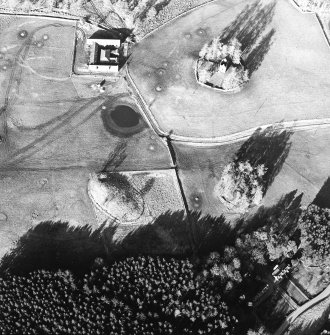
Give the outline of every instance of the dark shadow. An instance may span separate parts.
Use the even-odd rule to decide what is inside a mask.
[[[172,0],[164,0],[160,2],[157,2],[154,7],[156,11],[156,12],[158,16],[158,13],[166,7],[171,1]]]
[[[243,10],[230,25],[226,27],[221,35],[221,40],[226,43],[233,38],[237,38],[242,45],[243,52],[250,50],[254,47],[259,39],[272,21],[274,14],[275,10],[276,2],[274,1],[264,7],[260,0],[252,4],[246,6]]]
[[[115,151],[110,152],[109,156],[102,169],[101,172],[110,172],[114,171],[124,162],[127,157],[126,150],[127,146],[127,142],[122,142],[121,140],[121,142],[117,144],[114,150]]]
[[[248,161],[252,167],[256,167],[259,165],[264,165],[266,171],[263,177],[263,193],[265,194],[268,188],[272,183],[277,175],[280,171],[289,153],[291,146],[290,139],[293,133],[291,130],[286,130],[280,126],[270,126],[264,130],[258,129],[253,134],[241,147],[236,154],[234,161],[235,164]]]
[[[88,225],[80,227],[74,227],[65,222],[52,222],[48,221],[39,224],[30,230],[20,238],[14,250],[4,256],[1,261],[0,268],[0,272],[8,272],[16,274],[25,274],[38,269],[54,270],[61,269],[69,269],[77,274],[84,273],[90,269],[95,259],[99,257],[107,259],[109,250],[113,248],[111,241],[115,230],[115,227],[101,227],[94,231]]]
[[[283,295],[282,290],[277,287],[270,297],[264,301],[259,305],[257,307],[255,311],[261,320],[268,330],[272,333],[284,322],[286,316],[291,313],[293,309]]]
[[[127,37],[132,36],[133,32],[133,29],[125,28],[127,27],[124,27],[120,28],[113,28],[113,30],[117,37],[118,38],[120,39],[122,43],[126,40]]]
[[[289,236],[293,235],[297,228],[297,223],[301,213],[301,204],[303,193],[297,195],[297,189],[281,197],[281,199],[274,205],[270,207],[261,206],[255,214],[241,222],[241,227],[239,233],[251,233],[265,226],[269,228],[272,227],[279,231],[283,234]]]
[[[222,42],[226,43],[233,38],[237,38],[242,45],[243,59],[245,60],[250,76],[258,69],[265,56],[269,51],[273,37],[276,31],[273,29],[264,36],[273,18],[275,10],[276,2],[274,1],[264,7],[260,0],[253,4],[247,5],[244,9],[229,26],[226,27],[220,37]]]
[[[147,14],[151,7],[154,6],[157,1],[158,0],[148,0],[146,5],[144,9],[143,7],[143,10],[138,13],[138,15],[136,15],[134,19],[138,19],[142,21],[147,17]]]
[[[258,69],[263,61],[265,56],[268,52],[269,51],[273,41],[273,37],[275,33],[275,32],[274,28],[272,30],[268,32],[254,48],[250,51],[245,60],[246,66],[249,70],[249,76],[251,77],[254,72]]]
[[[325,182],[313,201],[312,204],[313,204],[321,208],[329,208],[330,210],[330,176]]]
[[[63,222],[44,222],[31,229],[19,239],[14,249],[3,257],[0,264],[0,273],[8,272],[22,275],[38,269],[55,270],[60,269],[64,270],[68,269],[79,276],[90,269],[96,258],[102,258],[110,263],[115,260],[127,257],[141,255],[154,255],[183,257],[192,256],[205,256],[214,251],[222,251],[224,246],[234,242],[235,233],[223,217],[217,218],[207,217],[201,218],[200,213],[193,213],[189,221],[184,211],[179,211],[172,213],[168,212],[159,216],[152,224],[141,226],[127,235],[123,239],[114,241],[113,237],[117,227],[113,226],[103,226],[93,231],[91,226],[73,227]]]
[[[103,29],[101,29],[96,31],[88,38],[95,39],[116,39],[120,38],[119,33],[118,35],[117,29],[111,29],[107,30]]]
[[[137,228],[136,230],[126,236],[120,244],[123,253],[130,255],[137,253],[141,254],[162,255],[188,256],[195,255],[201,256],[206,255],[212,251],[222,251],[224,246],[234,242],[234,233],[230,225],[226,222],[224,217],[215,218],[210,216],[202,217],[200,213],[195,212],[190,214],[189,219],[183,211],[179,211],[172,213],[168,212],[160,216],[151,224]]]
[[[133,31],[132,29],[121,27],[123,28],[112,27],[114,28],[102,29],[98,30],[92,34],[89,38],[94,39],[118,39],[123,43],[126,39],[128,37],[132,35]]]
[[[236,237],[237,228],[232,228],[230,224],[226,220],[224,216],[217,217],[213,217],[209,215],[205,216],[201,216],[201,212],[194,212],[190,213],[188,225],[189,229],[190,229],[195,250],[197,255],[208,255],[210,252],[215,251],[222,252],[225,245],[234,245]]]

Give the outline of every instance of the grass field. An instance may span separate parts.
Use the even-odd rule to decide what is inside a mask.
[[[12,247],[15,241],[29,229],[41,221],[54,220],[68,221],[73,225],[78,225],[87,224],[96,227],[95,216],[88,197],[86,187],[90,171],[82,169],[71,169],[73,170],[53,171],[30,171],[21,172],[15,171],[1,171],[1,177],[0,182],[2,191],[0,196],[1,212],[6,216],[6,220],[1,221],[0,228],[0,258]]]
[[[304,194],[302,205],[307,205],[312,202],[330,175],[329,163],[330,147],[326,144],[330,141],[328,129],[320,129],[318,130],[297,132],[291,137],[292,145],[289,154],[281,170],[266,194],[264,201],[264,205],[270,205],[278,198],[280,194],[284,194],[296,189]]]
[[[281,169],[267,191],[263,200],[262,205],[267,206],[272,206],[279,200],[281,196],[297,189],[299,194],[303,192],[302,205],[306,206],[313,202],[313,201],[330,175],[329,163],[330,149],[327,144],[330,141],[328,129],[320,129],[318,130],[302,131],[294,133],[290,138],[291,146],[287,157]],[[232,161],[244,142],[239,142],[228,145],[207,147],[200,147],[173,142],[178,162],[179,172],[189,205],[192,210],[200,210],[204,215],[208,214],[218,216],[222,214],[229,214],[214,193],[214,189],[221,177],[224,167]],[[193,201],[196,195],[200,198],[198,201]]]
[[[241,145],[240,143],[229,145],[208,148],[204,147],[202,148],[176,143],[174,141],[174,148],[176,153],[179,170],[179,174],[188,203],[189,209],[197,211],[201,211],[203,215],[219,216],[225,213],[226,209],[214,194],[214,189],[221,177],[222,172],[225,166],[231,162],[235,153]]]
[[[0,201],[0,216],[1,256],[32,226],[46,220],[56,220],[68,221],[70,225],[86,225],[97,226],[96,217],[87,194],[87,186],[90,173],[105,170],[139,170],[166,169],[171,167],[172,163],[168,150],[164,142],[148,127],[139,115],[139,126],[128,137],[129,129],[124,127],[113,129],[107,123],[115,106],[119,104],[129,104],[138,112],[135,102],[130,98],[124,81],[116,83],[107,81],[105,85],[106,90],[104,94],[91,90],[91,85],[100,81],[96,78],[71,77],[76,24],[72,21],[19,16],[13,19],[7,15],[0,15],[0,24],[4,27],[0,34],[0,66],[7,65],[0,73],[0,105],[2,109],[0,128],[0,135],[6,139],[0,147],[0,176],[3,191]],[[176,194],[173,176],[164,172],[154,185],[150,203],[151,212],[156,216],[164,211],[182,209],[182,205]],[[24,30],[23,38],[17,36]],[[158,198],[159,203],[151,201]],[[158,205],[164,202],[164,207]]]
[[[198,57],[198,53],[204,44],[230,27],[230,23],[244,10],[246,4],[252,4],[252,1],[233,1],[229,2],[218,1],[189,13],[155,32],[140,43],[133,52],[129,67],[130,73],[161,129],[166,132],[173,131],[175,135],[209,137],[226,135],[261,125],[282,121],[304,120],[329,117],[328,107],[330,103],[328,92],[330,84],[330,78],[324,70],[330,66],[329,49],[317,19],[310,15],[302,15],[287,0],[278,0],[276,4],[273,17],[265,17],[266,24],[264,32],[267,36],[269,29],[274,29],[270,45],[260,46],[252,60],[252,67],[258,67],[253,73],[250,81],[242,91],[236,94],[224,94],[198,85],[194,75],[194,65]],[[270,1],[263,1],[264,5],[271,4]],[[240,23],[244,26],[245,21]]]
[[[300,316],[293,322],[288,330],[285,334],[288,335],[316,335],[320,331],[327,321],[329,317],[330,307],[330,299],[328,298],[308,310]]]
[[[20,168],[40,168],[44,169],[65,168],[80,166],[87,166],[97,170],[102,169],[105,164],[109,163],[109,169],[126,170],[141,170],[162,169],[171,167],[171,162],[168,150],[162,140],[151,130],[146,125],[137,133],[127,137],[122,137],[117,133],[112,133],[107,130],[101,114],[112,110],[112,104],[123,102],[133,103],[130,99],[124,96],[118,95],[107,100],[99,99],[80,102],[76,109],[69,114],[68,119],[60,120],[58,128],[54,131],[49,130],[49,135],[44,138],[40,135],[40,139],[32,141],[33,132],[17,133],[17,135],[25,145],[7,164]],[[29,141],[36,142],[32,147]],[[105,105],[107,109],[101,109]]]

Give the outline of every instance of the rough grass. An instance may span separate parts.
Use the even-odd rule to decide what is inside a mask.
[[[329,77],[325,75],[324,69],[330,67],[328,46],[325,41],[317,21],[312,16],[300,14],[287,0],[278,0],[276,4],[272,21],[268,21],[262,36],[267,35],[271,29],[275,29],[270,48],[261,46],[262,58],[254,54],[253,59],[259,58],[261,62],[254,72],[248,85],[238,94],[221,94],[197,84],[193,70],[201,47],[224,30],[244,12],[246,3],[231,2],[231,7],[225,6],[220,0],[192,12],[162,28],[142,41],[133,51],[129,68],[132,77],[159,124],[161,130],[184,136],[205,137],[222,136],[262,125],[283,121],[328,117],[327,113],[329,102],[323,98],[328,96],[326,91],[329,84]],[[160,76],[160,68],[166,69]],[[157,86],[161,87],[162,91],[156,91]],[[265,1],[266,5],[272,1]]]
[[[288,330],[284,335],[316,335],[322,328],[329,319],[330,305],[330,299],[328,298],[323,301],[312,308],[308,310],[295,320]]]

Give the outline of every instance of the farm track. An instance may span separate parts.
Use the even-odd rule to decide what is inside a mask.
[[[16,122],[12,122],[15,126],[18,131],[23,132],[39,131],[44,129],[48,127],[49,126],[54,125],[54,123],[59,122],[67,117],[72,113],[73,113],[75,109],[78,102],[86,102],[90,101],[90,97],[89,99],[82,99],[76,98],[78,99],[67,100],[71,101],[73,106],[70,107],[65,113],[58,116],[42,124],[32,127],[28,127],[14,124]],[[56,101],[54,101],[54,104],[56,104]],[[57,101],[60,102],[62,101]]]
[[[18,90],[21,82],[21,78],[23,70],[20,64],[20,60],[25,61],[26,58],[30,50],[32,43],[33,38],[36,33],[41,30],[50,27],[72,27],[74,26],[55,23],[52,24],[44,25],[33,30],[27,38],[27,39],[20,48],[16,54],[13,63],[13,68],[10,75],[9,80],[4,99],[4,104],[0,110],[0,116],[2,116],[3,133],[6,151],[8,152],[9,148],[8,129],[7,116],[8,118],[8,111],[11,105],[13,105],[17,99],[17,96],[12,100],[10,99],[10,95],[13,85],[17,84]]]
[[[326,289],[317,296],[314,298],[310,300],[290,314],[274,334],[275,335],[282,335],[296,319],[308,310],[314,307],[319,303],[323,301],[327,298],[330,297],[330,284]]]
[[[20,62],[24,62],[29,52],[34,37],[37,32],[48,27],[70,27],[75,28],[75,26],[54,23],[39,27],[32,31],[24,43],[17,52],[14,58],[13,65],[10,75],[9,80],[4,99],[4,103],[0,110],[0,115],[3,119],[3,129],[6,146],[6,150],[8,154],[5,162],[0,164],[6,169],[27,158],[32,154],[41,150],[49,144],[55,141],[58,137],[63,136],[85,122],[95,114],[99,110],[99,106],[105,99],[105,97],[101,97],[86,99],[82,99],[76,98],[71,100],[73,104],[65,113],[41,125],[31,128],[17,126],[18,131],[36,131],[45,130],[46,127],[50,128],[42,135],[27,145],[12,153],[9,152],[7,116],[9,110],[15,103],[17,96],[11,99],[10,95],[14,84],[19,88],[22,80],[22,68]],[[90,111],[88,110],[94,104],[98,105]],[[86,38],[84,34],[82,38]],[[80,106],[76,105],[80,102]]]
[[[183,143],[188,145],[204,147],[205,146],[209,147],[230,144],[246,140],[258,129],[265,129],[271,126],[278,125],[294,131],[300,131],[311,130],[321,128],[326,128],[330,127],[330,118],[289,121],[284,121],[273,124],[268,124],[255,127],[231,134],[217,137],[200,137],[176,135],[172,133],[168,133],[161,129],[155,117],[144,100],[142,95],[131,76],[129,72],[129,67],[127,64],[126,69],[126,75],[129,84],[133,92],[137,102],[144,117],[153,130],[161,137],[169,137],[174,142]]]
[[[95,112],[99,111],[99,106],[104,100],[104,98],[98,98],[100,97],[92,99],[77,109],[73,108],[69,111],[69,115],[56,125],[47,132],[35,140],[31,143],[18,150],[8,157],[7,158],[5,164],[3,165],[8,167],[14,165],[41,150],[46,146],[57,140],[61,136],[67,134],[78,126],[86,120],[84,119],[91,117]],[[96,102],[99,102],[97,106],[92,111],[88,111],[88,108]],[[85,114],[81,113],[85,111]]]

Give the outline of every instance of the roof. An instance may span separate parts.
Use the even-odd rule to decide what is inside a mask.
[[[101,46],[114,46],[118,48],[120,47],[121,43],[122,42],[118,39],[94,39],[90,38],[87,40],[87,44],[91,44],[95,43]]]

